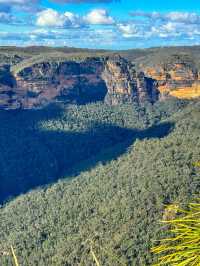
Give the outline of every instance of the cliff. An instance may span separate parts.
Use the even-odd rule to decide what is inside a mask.
[[[39,108],[51,102],[58,101],[69,103],[84,104],[88,102],[104,101],[108,104],[113,105],[124,103],[143,104],[146,102],[154,103],[158,100],[164,100],[169,97],[174,97],[182,99],[191,99],[200,97],[200,46],[195,47],[173,47],[141,49],[122,51],[117,55],[109,51],[77,50],[65,48],[61,49],[44,47],[34,47],[20,48],[12,47],[0,48],[0,109],[6,109],[29,108]]]
[[[97,58],[91,58],[79,63],[75,62],[63,62],[59,63],[55,62],[40,63],[24,69],[15,75],[18,90],[22,96],[21,101],[23,107],[28,108],[41,106],[53,100],[81,104],[88,102],[102,100],[104,99],[106,92],[105,84],[100,76],[103,70],[103,65],[101,59]]]
[[[113,105],[127,102],[132,103],[141,103],[147,101],[154,103],[158,98],[157,83],[151,78],[147,77],[141,72],[137,73],[132,64],[120,56],[104,57],[92,57],[87,57],[82,60],[66,60],[59,62],[55,60],[47,62],[40,62],[29,65],[25,64],[18,67],[18,71],[13,71],[9,66],[5,65],[1,66],[0,79],[0,107],[3,109],[10,109],[23,108],[25,109],[41,107],[53,101],[61,101],[71,103],[83,104],[89,102],[101,101],[105,100],[106,103]]]
[[[146,75],[158,81],[158,88],[161,95],[161,99],[165,99],[167,96],[171,96],[183,99],[190,99],[200,97],[200,73],[194,62],[189,58],[182,56],[173,55],[167,62],[164,61],[155,65],[152,67],[148,67],[142,66]]]
[[[153,103],[158,100],[159,92],[157,88],[157,83],[154,79],[146,77],[143,72],[136,72],[133,64],[123,58],[119,56],[114,57],[109,59],[106,64],[102,76],[106,84],[108,91],[106,95],[105,101],[110,104],[114,105],[127,102],[132,103],[141,103],[148,102]]]

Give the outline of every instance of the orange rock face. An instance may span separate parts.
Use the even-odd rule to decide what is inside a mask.
[[[197,70],[193,67],[183,62],[181,62],[175,63],[177,62],[169,64],[164,65],[160,65],[154,68],[146,68],[145,70],[145,74],[150,77],[158,81],[158,88],[161,94],[161,99],[163,95],[168,95],[182,99],[190,99],[200,97],[200,76]]]
[[[175,90],[170,92],[170,95],[181,99],[190,99],[200,97],[200,83],[196,82],[194,82],[191,87],[187,87],[179,88]]]
[[[154,68],[147,68],[145,71],[146,74],[154,79],[158,81],[162,81],[166,80],[166,74],[163,68],[160,67],[156,69]]]

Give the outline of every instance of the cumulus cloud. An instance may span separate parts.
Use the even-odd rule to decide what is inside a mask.
[[[47,9],[38,13],[37,18],[36,24],[37,26],[46,27],[56,26],[57,27],[63,27],[67,24],[69,23],[68,18],[63,15],[65,14],[60,14],[56,11],[52,9]]]
[[[38,13],[37,16],[36,25],[42,27],[57,27],[61,28],[72,27],[78,27],[83,26],[83,22],[81,18],[77,15],[70,12],[60,13],[55,10],[51,9],[47,9]]]
[[[82,16],[71,12],[59,12],[53,9],[38,9],[42,0],[0,0],[0,23],[11,24],[23,24],[30,25],[33,21],[32,28],[26,27],[27,32],[22,31],[20,34],[18,29],[12,33],[0,33],[0,43],[4,44],[8,43],[22,45],[38,44],[45,45],[61,45],[78,46],[96,48],[104,48],[109,47],[113,49],[131,47],[142,47],[156,45],[193,44],[200,43],[200,14],[196,12],[134,12],[130,13],[131,17],[127,18],[125,21],[112,17],[106,9],[94,9]],[[67,3],[71,2],[75,3],[94,2],[92,3],[105,2],[110,2],[112,1],[65,0],[59,2]],[[29,10],[34,11],[31,15],[19,16],[17,10]],[[20,17],[23,21],[19,21]],[[14,14],[19,18],[17,19]]]
[[[145,39],[149,39],[156,38],[159,42],[159,39],[165,39],[167,42],[167,39],[178,39],[176,40],[185,39],[191,39],[191,36],[200,38],[200,15],[194,12],[190,13],[191,12],[170,12],[166,13],[156,12],[132,12],[131,15],[135,18],[127,22],[117,24],[118,29],[121,33],[124,38],[136,38],[140,37]]]
[[[94,9],[85,16],[84,19],[88,24],[99,25],[97,24],[102,25],[110,25],[114,23],[114,19],[108,14],[107,10],[103,9]]]
[[[138,35],[139,32],[135,24],[131,24],[131,23],[129,24],[118,24],[118,28],[121,33],[122,33],[123,37],[128,38],[139,36]]]
[[[194,24],[198,23],[199,25],[200,21],[200,15],[196,13],[192,12],[194,13],[184,12],[171,12],[167,14],[166,15],[166,19],[168,19],[176,22],[180,22]]]
[[[191,24],[200,23],[200,16],[198,13],[192,12],[170,12],[166,13],[156,12],[143,12],[138,11],[136,12],[130,12],[130,15],[134,17],[139,17],[146,18],[154,20],[168,21],[170,20],[176,22],[189,23]]]
[[[73,13],[70,12],[60,13],[55,10],[51,9],[45,9],[37,14],[36,25],[42,27],[48,27],[69,28],[78,28],[83,27],[90,24],[93,25],[110,25],[114,23],[114,20],[108,13],[105,9],[95,9],[88,13],[86,16],[82,17]]]

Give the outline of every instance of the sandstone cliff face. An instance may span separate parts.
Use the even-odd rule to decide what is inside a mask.
[[[107,87],[108,91],[105,100],[108,103],[114,105],[127,102],[132,103],[142,103],[147,101],[153,103],[158,100],[158,95],[159,93],[157,87],[157,82],[150,78],[145,77],[144,72],[137,73],[132,64],[121,57],[118,56],[108,60],[105,66],[105,69],[102,75]]]
[[[82,104],[87,102],[103,100],[107,90],[104,82],[100,76],[103,70],[103,65],[100,59],[95,59],[85,61],[80,63],[73,62],[53,63],[42,63],[26,68],[15,76],[17,83],[18,90],[21,95],[22,103],[23,107],[28,108],[40,106],[53,100],[59,100],[67,102]]]
[[[196,67],[190,62],[184,62],[184,60],[174,58],[174,61],[166,64],[161,64],[154,67],[148,68],[143,68],[146,75],[158,81],[158,88],[161,94],[160,99],[164,99],[169,96],[173,96],[179,98],[186,99],[195,98],[200,96],[200,76]]]
[[[131,63],[119,56],[115,56],[111,58],[104,59],[100,58],[90,58],[86,59],[81,62],[70,61],[57,63],[57,62],[38,63],[25,68],[14,74],[11,73],[9,66],[3,66],[0,70],[0,107],[4,109],[29,108],[34,108],[41,107],[53,101],[63,101],[69,103],[83,104],[89,102],[93,102],[105,99],[106,103],[114,105],[127,102],[132,103],[141,103],[147,101],[153,103],[158,99],[157,83],[151,78],[146,77],[143,72],[137,73]]]

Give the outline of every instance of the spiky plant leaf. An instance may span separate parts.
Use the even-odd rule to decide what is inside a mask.
[[[169,209],[174,210],[174,213],[179,212],[180,216],[175,215],[168,220],[163,220],[162,223],[168,225],[168,233],[170,237],[160,240],[158,245],[153,248],[152,252],[158,255],[157,263],[154,264],[154,266],[200,266],[200,203],[190,203],[187,210],[177,208],[177,205],[171,205]]]

